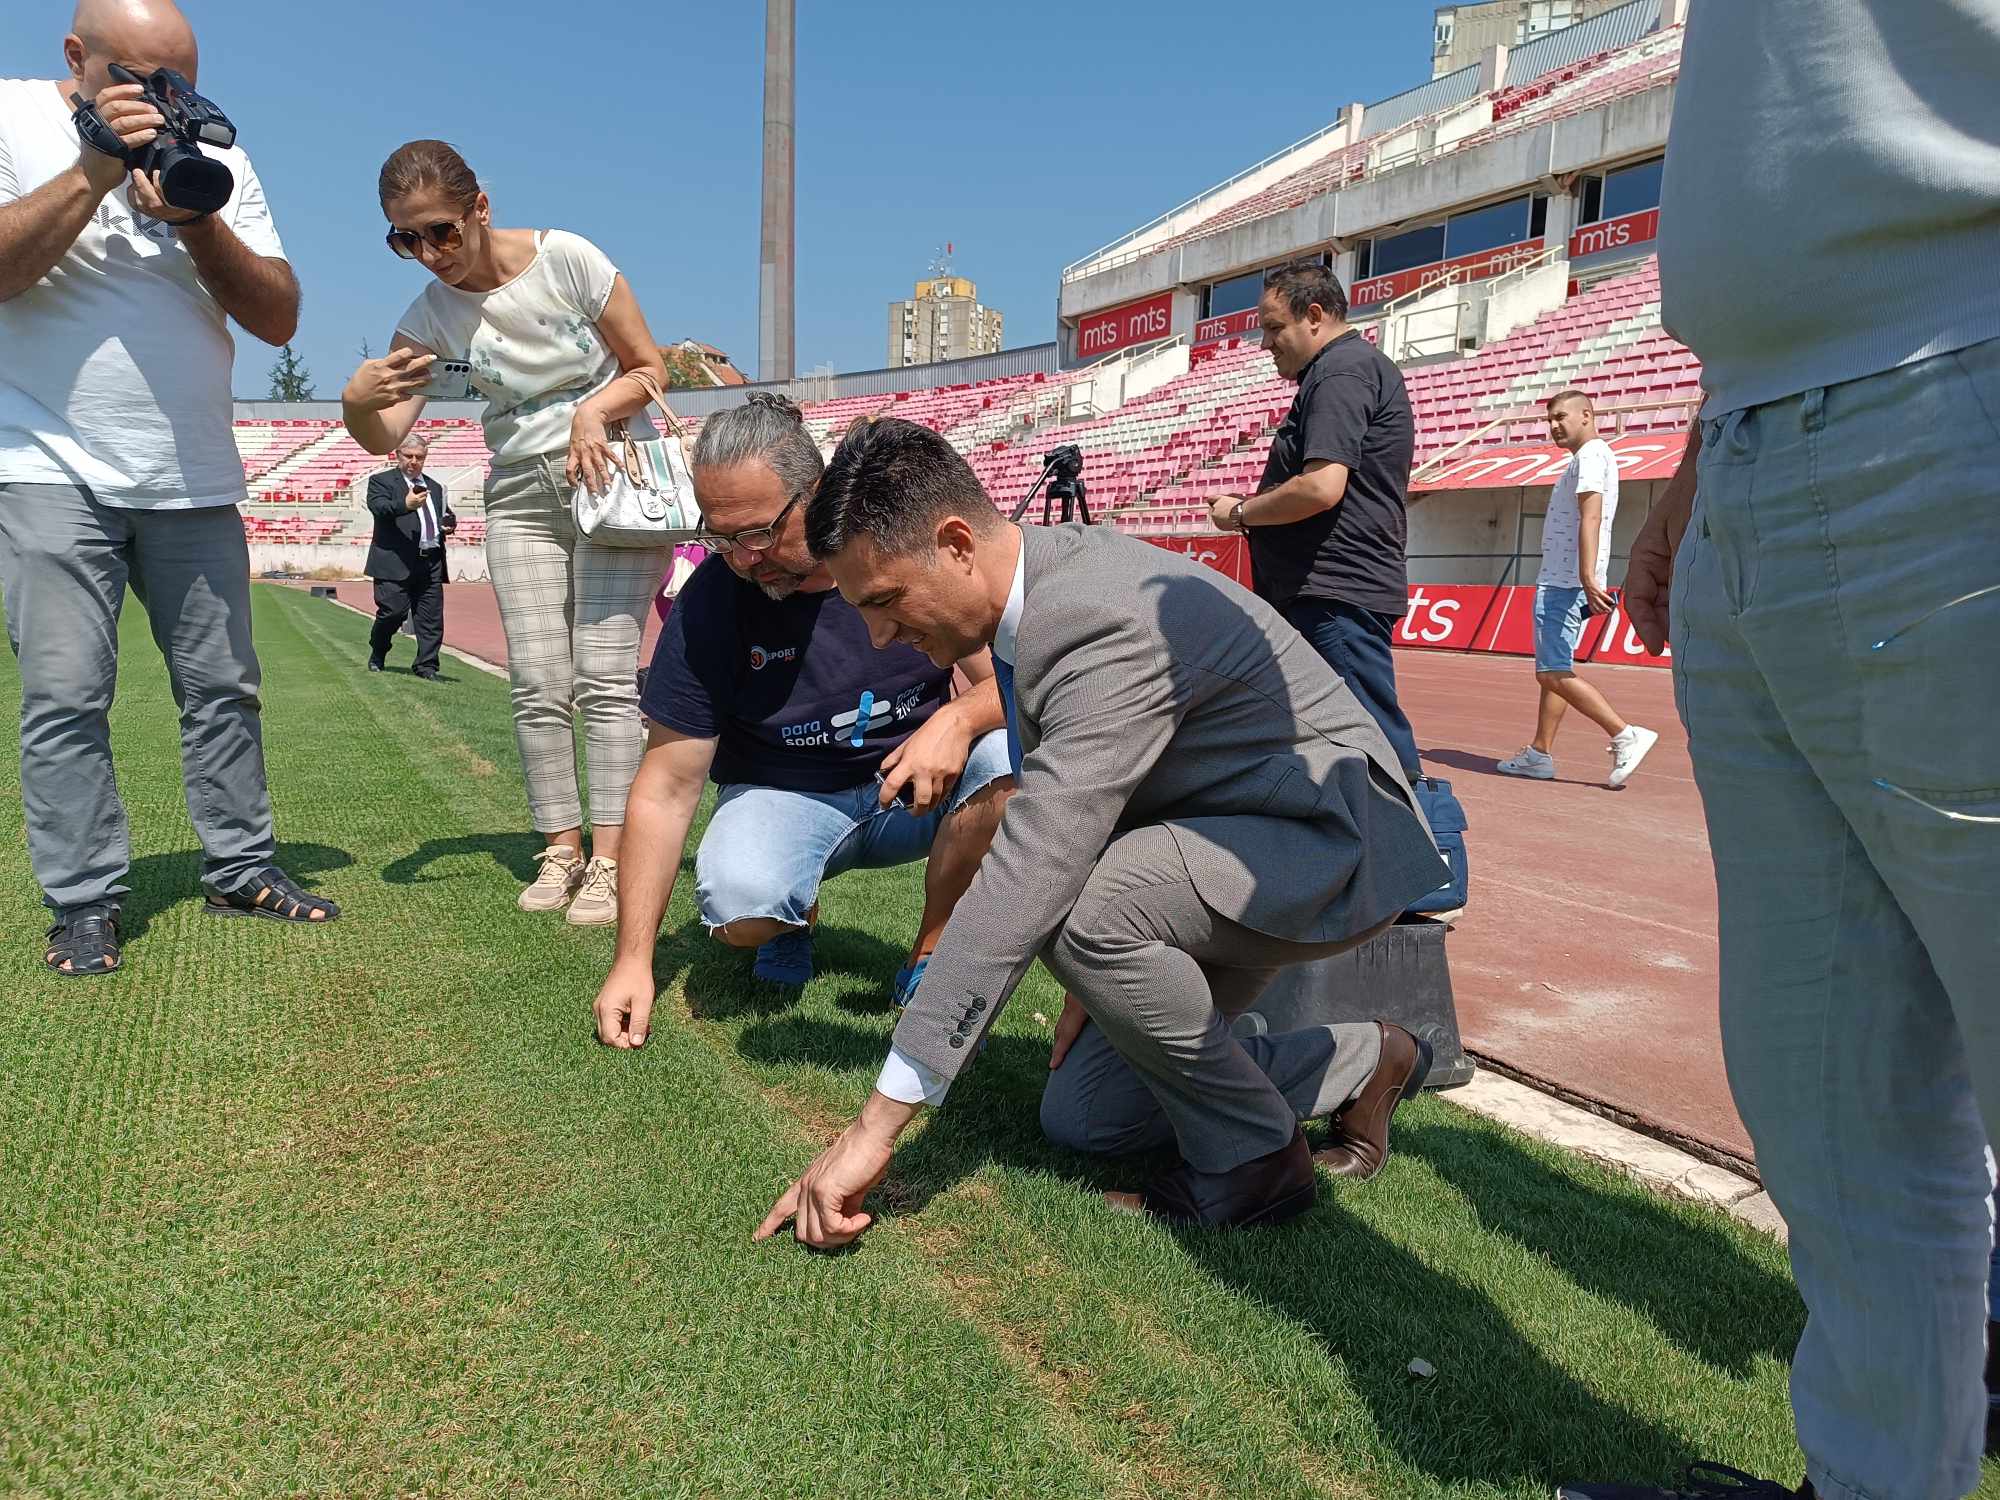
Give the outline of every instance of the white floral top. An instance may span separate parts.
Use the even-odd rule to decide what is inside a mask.
[[[594,243],[564,230],[537,231],[535,260],[516,277],[491,292],[466,292],[434,280],[404,313],[397,330],[443,358],[462,359],[472,365],[471,383],[487,402],[482,424],[495,463],[511,463],[567,449],[574,406],[618,375],[618,361],[597,328],[619,271]]]

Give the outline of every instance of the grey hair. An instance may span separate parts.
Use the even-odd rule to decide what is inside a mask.
[[[396,451],[400,452],[407,448],[414,448],[426,453],[430,445],[430,441],[428,437],[412,432],[405,437],[397,446]]]
[[[771,392],[754,392],[746,403],[709,416],[702,425],[691,458],[691,468],[728,469],[752,461],[763,463],[774,472],[789,498],[811,493],[819,484],[826,465],[818,445],[805,428],[799,407],[784,397]]]

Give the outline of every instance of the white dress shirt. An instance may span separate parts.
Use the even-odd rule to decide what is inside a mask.
[[[942,1102],[950,1084],[933,1070],[893,1044],[875,1086],[877,1092],[901,1103],[936,1105]],[[1011,667],[1015,664],[1018,627],[1024,601],[1024,561],[1025,547],[1019,549],[1010,592],[992,643],[992,652]]]

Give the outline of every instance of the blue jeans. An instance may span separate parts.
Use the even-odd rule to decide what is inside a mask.
[[[1587,613],[1586,595],[1582,588],[1553,585],[1537,585],[1534,612],[1534,643],[1536,672],[1567,672],[1574,671],[1574,653]]]
[[[1299,597],[1282,612],[1345,683],[1379,725],[1405,775],[1413,780],[1422,773],[1413,731],[1398,703],[1391,640],[1398,616],[1371,611],[1340,601]]]
[[[1707,816],[1719,894],[1720,1014],[1729,1079],[1768,1189],[1789,1225],[1792,1268],[1810,1317],[1792,1366],[1792,1405],[1811,1480],[1826,1500],[1956,1500],[1977,1486],[1987,1406],[1982,1376],[1991,1234],[1986,1142],[2000,1138],[2000,931],[1991,910],[2000,882],[2000,830],[1962,817],[2000,817],[2000,593],[1952,603],[2000,581],[2000,340],[1703,422],[1697,504],[1675,566],[1672,606],[1676,691]]]
[[[830,793],[802,792],[739,783],[724,786],[696,856],[697,900],[702,921],[710,931],[734,921],[763,917],[803,926],[823,880],[852,869],[890,867],[925,859],[946,816],[991,782],[1010,773],[1004,730],[995,730],[975,741],[955,790],[941,808],[919,817],[899,804],[881,809],[875,782]]]

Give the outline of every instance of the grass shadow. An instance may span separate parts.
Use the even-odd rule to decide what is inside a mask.
[[[711,938],[698,919],[658,938],[654,955],[654,981],[663,995],[679,987],[693,1016],[705,1021],[728,1021],[747,1016],[766,1016],[790,1010],[800,1001],[802,989],[759,981],[752,975],[753,952],[732,948]],[[855,997],[880,995],[879,1009],[888,1009],[888,983],[877,976],[894,973],[908,954],[867,931],[823,924],[816,930],[814,947],[815,983],[844,979],[835,1004],[866,1003]],[[880,1063],[884,1045],[875,1036],[876,1064]]]
[[[1550,1166],[1501,1135],[1425,1122],[1398,1129],[1396,1148],[1423,1160],[1462,1194],[1483,1227],[1547,1260],[1578,1286],[1632,1308],[1672,1341],[1721,1371],[1740,1378],[1750,1375],[1760,1358],[1788,1362],[1803,1327],[1804,1309],[1792,1281],[1748,1259],[1718,1225],[1694,1224],[1650,1198],[1583,1192],[1574,1178]]]
[[[541,838],[532,832],[471,835],[427,841],[409,854],[392,861],[383,869],[383,880],[389,884],[406,885],[436,883],[465,877],[454,875],[436,875],[428,873],[428,867],[436,861],[471,855],[488,855],[512,876],[524,884],[536,876],[534,856],[544,844]]]
[[[128,875],[129,892],[121,902],[120,924],[123,941],[129,942],[143,935],[154,916],[186,899],[202,899],[201,879],[204,857],[200,849],[182,849],[145,856],[133,862]],[[286,841],[276,847],[275,864],[300,885],[310,890],[315,876],[354,865],[354,856],[346,849],[315,843]]]
[[[1308,1331],[1368,1410],[1382,1444],[1411,1466],[1445,1485],[1551,1487],[1565,1480],[1673,1474],[1697,1456],[1683,1439],[1649,1416],[1605,1399],[1547,1356],[1479,1287],[1427,1265],[1346,1210],[1342,1200],[1352,1189],[1323,1180],[1317,1208],[1292,1226],[1256,1233],[1181,1230],[1173,1234],[1191,1260],[1231,1292],[1264,1304]],[[1437,1373],[1420,1381],[1407,1372],[1415,1356],[1432,1361]]]

